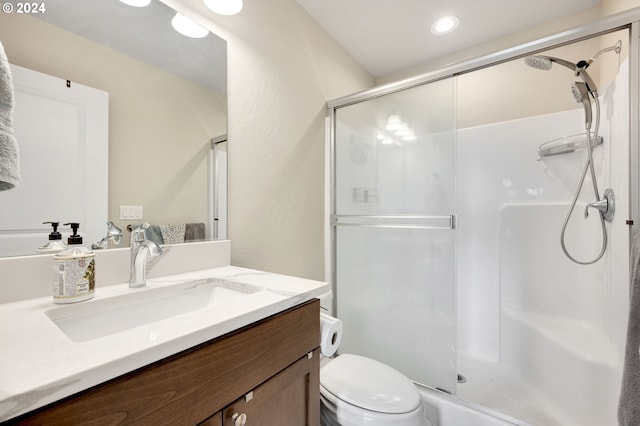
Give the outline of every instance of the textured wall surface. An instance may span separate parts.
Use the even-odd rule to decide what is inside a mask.
[[[326,101],[372,87],[373,79],[293,0],[246,1],[241,13],[234,16],[217,16],[203,7],[201,0],[165,1],[216,32],[228,42],[228,56],[229,214],[229,236],[232,242],[232,264],[313,279],[324,279],[324,118],[326,114]]]

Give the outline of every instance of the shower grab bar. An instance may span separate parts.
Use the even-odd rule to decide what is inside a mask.
[[[338,226],[365,227],[391,228],[422,229],[436,229],[451,230],[456,228],[456,215],[332,215],[331,220],[331,226]]]

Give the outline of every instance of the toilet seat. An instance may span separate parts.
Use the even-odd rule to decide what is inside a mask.
[[[369,411],[390,414],[398,414],[409,413],[418,409],[421,405],[420,395],[414,384],[398,371],[384,364],[369,358],[351,354],[343,354],[333,359],[322,368],[320,376],[321,390],[326,391],[338,400]]]

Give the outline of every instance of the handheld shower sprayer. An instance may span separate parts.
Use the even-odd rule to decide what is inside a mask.
[[[591,100],[589,95],[589,91],[586,83],[582,82],[573,82],[571,86],[571,91],[577,103],[582,103],[585,111],[585,128],[587,131],[591,128],[592,120],[592,115]]]
[[[576,101],[584,106],[588,158],[583,170],[581,179],[566,217],[560,235],[560,241],[563,252],[573,262],[584,265],[596,263],[604,255],[607,245],[607,230],[605,226],[605,221],[612,221],[615,210],[615,201],[612,190],[608,188],[603,199],[600,198],[595,168],[592,153],[594,144],[598,137],[600,117],[600,105],[596,85],[586,70],[599,56],[606,52],[613,51],[619,55],[622,43],[618,41],[615,45],[602,49],[587,60],[581,60],[575,64],[563,59],[541,55],[529,56],[525,58],[526,65],[533,68],[543,70],[550,70],[554,62],[559,64],[573,71],[574,75],[583,81],[573,81],[570,89]],[[588,203],[585,212],[585,218],[588,218],[588,208],[596,208],[599,212],[602,235],[602,243],[600,253],[593,259],[586,261],[577,260],[570,254],[565,245],[565,232],[583,186],[588,171],[590,171],[596,202]],[[592,98],[596,110],[595,127],[593,132],[591,131],[592,119]]]

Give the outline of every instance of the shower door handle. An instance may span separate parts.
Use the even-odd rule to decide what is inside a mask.
[[[435,229],[452,230],[456,228],[456,215],[450,215],[333,215],[331,218],[331,226],[338,226],[369,227],[388,228],[427,229]]]

